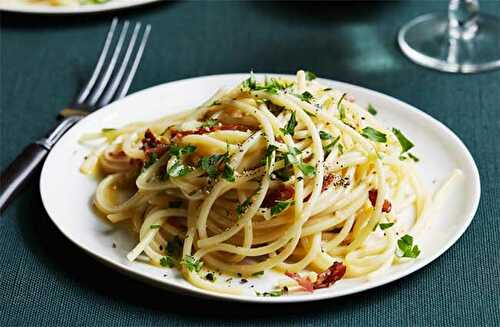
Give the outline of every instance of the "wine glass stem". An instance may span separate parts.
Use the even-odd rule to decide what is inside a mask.
[[[468,40],[474,37],[478,29],[478,25],[477,23],[479,12],[479,4],[478,0],[450,0],[448,13],[449,19],[449,33],[450,37],[457,39],[459,38]]]

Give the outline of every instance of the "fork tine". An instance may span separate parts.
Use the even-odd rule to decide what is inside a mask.
[[[83,90],[77,98],[76,103],[77,105],[81,105],[85,100],[88,96],[94,85],[99,75],[106,58],[116,27],[118,22],[118,18],[114,18],[111,25],[106,38],[103,48],[99,57],[92,75],[87,84]]]
[[[134,61],[125,81],[121,86],[118,91],[116,96],[115,96],[114,100],[120,99],[126,95],[134,77],[138,67],[148,39],[151,29],[151,25],[146,25],[143,37],[140,44],[135,57]]]
[[[118,71],[113,78],[110,85],[105,92],[99,101],[97,105],[98,108],[102,107],[110,103],[119,86],[124,74],[132,53],[141,25],[140,23],[136,23],[125,54],[123,58],[122,62]]]
[[[123,45],[124,40],[128,30],[129,22],[126,20],[123,26],[117,43],[113,52],[113,54],[109,62],[106,70],[99,80],[98,84],[90,95],[91,97],[89,101],[87,101],[89,106],[92,110],[99,98],[104,91],[110,79],[116,64]]]

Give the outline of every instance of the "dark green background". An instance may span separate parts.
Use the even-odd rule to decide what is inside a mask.
[[[393,96],[418,107],[449,126],[467,145],[476,161],[481,175],[482,201],[473,223],[459,242],[437,260],[414,274],[385,286],[347,297],[315,303],[288,305],[258,305],[225,303],[194,299],[165,292],[127,278],[95,261],[67,240],[50,221],[41,203],[36,179],[0,218],[0,325],[204,325],[274,324],[307,325],[385,325],[389,326],[426,325],[500,325],[499,297],[500,145],[500,71],[467,76],[439,73],[414,65],[401,54],[395,43],[397,31],[403,24],[419,14],[446,9],[446,2],[379,2],[368,3],[273,3],[185,2],[163,3],[108,14],[60,17],[1,14],[1,136],[0,167],[4,168],[27,143],[42,135],[53,123],[56,112],[67,104],[89,74],[112,15],[152,24],[153,28],[148,49],[132,87],[133,91],[169,81],[200,75],[253,71],[292,73],[301,67],[317,72],[322,76],[361,85]],[[484,11],[500,16],[500,1],[482,1]]]

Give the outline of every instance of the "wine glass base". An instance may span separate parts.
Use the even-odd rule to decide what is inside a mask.
[[[449,37],[448,19],[447,15],[429,14],[416,18],[408,23],[399,31],[398,42],[403,53],[416,63],[431,68],[448,72],[471,73],[500,68],[500,19],[487,15],[480,15],[478,22],[478,29],[475,35],[471,39]]]

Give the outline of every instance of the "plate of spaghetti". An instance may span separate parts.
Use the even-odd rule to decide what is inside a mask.
[[[84,250],[123,273],[157,286],[194,295],[247,302],[298,302],[336,297],[380,286],[409,274],[428,264],[453,245],[465,231],[475,214],[480,196],[479,174],[470,153],[456,135],[432,117],[394,98],[354,85],[318,78],[314,73],[300,70],[296,75],[240,74],[207,76],[167,83],[134,94],[86,117],[66,134],[51,152],[42,171],[40,186],[43,203],[50,217],[63,234]]]

